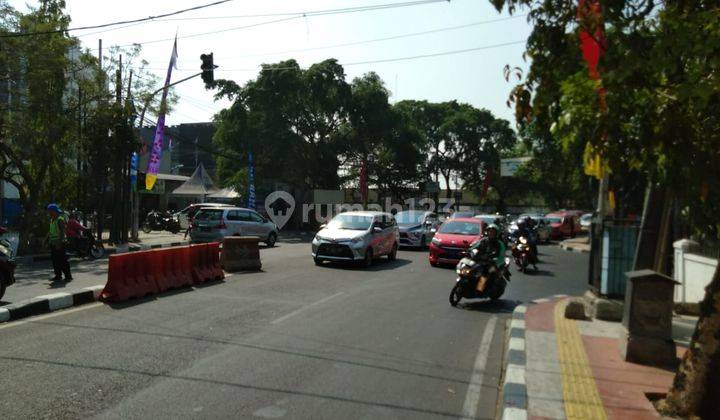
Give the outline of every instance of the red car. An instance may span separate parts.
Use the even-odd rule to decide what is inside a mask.
[[[483,230],[483,223],[482,219],[476,218],[456,218],[454,219],[449,219],[442,224],[432,239],[429,250],[429,261],[432,266],[436,266],[440,264],[456,264],[465,256],[470,245],[482,238]]]
[[[550,237],[554,239],[561,239],[567,237],[575,237],[582,229],[579,221],[579,217],[573,212],[558,212],[547,214],[545,217],[546,222],[550,225],[551,229]]]

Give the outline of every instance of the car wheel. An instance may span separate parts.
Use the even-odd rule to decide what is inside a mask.
[[[152,230],[149,224],[144,224],[142,227],[142,231],[145,233],[150,233]]]
[[[373,263],[373,252],[371,248],[368,248],[366,251],[364,260],[363,262],[365,267],[371,267]]]
[[[321,266],[323,264],[323,260],[316,258],[314,258],[314,262],[316,266]]]
[[[388,255],[388,260],[392,261],[396,260],[397,256],[398,245],[396,244],[394,244],[392,249],[390,253]]]
[[[270,232],[266,241],[265,242],[268,247],[272,247],[275,245],[277,238],[277,234],[273,232]]]
[[[4,282],[1,278],[0,281],[0,299],[3,297],[6,289],[6,287]]]
[[[450,301],[451,306],[456,307],[460,301],[461,297],[459,291],[459,284],[456,284],[451,291],[449,298],[449,303]]]
[[[102,246],[94,245],[90,250],[90,256],[94,259],[98,259],[103,257],[104,253],[104,249]]]
[[[436,262],[434,262],[430,261],[430,265],[433,267],[438,267],[438,263]]]

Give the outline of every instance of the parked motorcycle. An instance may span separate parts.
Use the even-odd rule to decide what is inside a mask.
[[[68,241],[67,250],[69,254],[84,258],[87,257],[94,259],[103,258],[105,251],[102,243],[98,242],[93,234],[89,231],[83,233],[83,236],[76,238],[72,238]]]
[[[505,264],[502,266],[493,274],[489,278],[485,288],[482,292],[478,292],[476,288],[479,278],[485,267],[494,262],[486,259],[476,261],[478,251],[475,248],[471,253],[471,258],[466,257],[460,260],[456,267],[456,272],[458,276],[449,296],[449,302],[455,308],[462,298],[470,299],[479,298],[489,298],[493,300],[499,299],[503,294],[510,280],[510,273],[508,268],[510,263],[510,259],[505,257]]]
[[[15,281],[15,271],[16,265],[15,260],[15,256],[17,245],[12,243],[8,239],[0,238],[0,298],[2,298],[8,286],[12,285]],[[7,229],[3,227],[0,227],[0,235],[7,233]]]
[[[523,236],[519,236],[512,245],[512,254],[516,264],[522,273],[526,273],[529,265],[533,265],[534,269],[537,270],[536,262],[536,258],[534,255],[533,249],[527,238]]]
[[[144,223],[142,227],[143,232],[148,233],[154,230],[166,230],[174,234],[180,232],[181,228],[180,222],[177,216],[167,212],[150,211],[147,215]]]

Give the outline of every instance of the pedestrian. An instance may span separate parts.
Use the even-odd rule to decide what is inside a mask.
[[[46,240],[50,248],[51,254],[51,258],[54,271],[54,276],[51,281],[57,283],[62,282],[62,273],[65,277],[65,282],[73,281],[65,248],[66,229],[67,221],[66,216],[57,204],[52,203],[47,206],[47,210],[50,216],[49,232]]]

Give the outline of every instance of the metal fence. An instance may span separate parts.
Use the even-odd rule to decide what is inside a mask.
[[[606,219],[601,221],[593,221],[591,228],[591,253],[590,258],[589,281],[592,288],[601,295],[613,297],[624,297],[626,282],[625,272],[632,270],[640,227],[639,221],[634,220]]]

